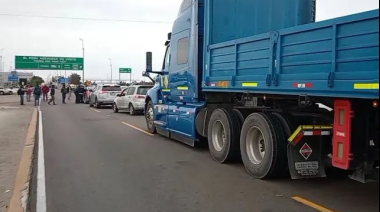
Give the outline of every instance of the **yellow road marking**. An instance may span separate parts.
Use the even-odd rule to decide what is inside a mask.
[[[101,111],[91,108],[90,109],[98,113],[102,112]]]
[[[335,211],[326,208],[322,206],[305,199],[297,196],[296,196],[292,198],[294,200],[305,205],[314,209],[321,212],[333,212]]]
[[[154,136],[154,135],[144,130],[132,125],[125,122],[122,122],[122,124],[123,124],[130,127],[143,133],[150,136]]]

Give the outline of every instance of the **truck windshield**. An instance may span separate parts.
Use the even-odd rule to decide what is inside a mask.
[[[167,46],[167,47],[165,56],[163,64],[162,70],[165,70],[168,66],[169,68],[170,60],[170,45]]]

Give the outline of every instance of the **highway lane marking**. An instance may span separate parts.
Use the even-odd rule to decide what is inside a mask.
[[[122,122],[122,124],[123,124],[130,127],[143,133],[150,136],[154,136],[154,135],[144,130],[132,125],[125,122]]]
[[[328,209],[322,206],[312,202],[308,200],[298,196],[296,196],[292,198],[294,200],[305,205],[314,209],[321,212],[335,212],[335,211]]]
[[[45,166],[44,143],[43,135],[43,131],[42,120],[43,120],[42,116],[42,112],[39,107],[39,120],[38,141],[38,159],[37,180],[37,195],[36,212],[46,212],[46,185]]]
[[[101,113],[101,111],[91,108],[89,109],[92,110],[98,113]]]

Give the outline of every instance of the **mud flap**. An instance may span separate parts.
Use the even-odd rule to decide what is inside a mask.
[[[288,144],[288,157],[289,169],[292,179],[322,178],[327,176],[326,175],[323,152],[323,145],[321,137],[317,136],[310,137],[303,137],[296,145],[292,144]]]

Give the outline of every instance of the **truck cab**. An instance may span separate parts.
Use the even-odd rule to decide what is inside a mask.
[[[166,52],[161,71],[155,73],[160,74],[157,78],[155,87],[148,92],[146,103],[148,107],[150,102],[156,106],[152,109],[146,108],[147,115],[151,114],[153,116],[148,120],[154,120],[159,132],[168,136],[180,137],[184,140],[190,142],[195,139],[195,130],[192,123],[188,120],[191,114],[195,113],[196,108],[203,104],[200,92],[201,82],[203,70],[203,32],[204,22],[202,13],[204,0],[183,0],[180,7],[177,18],[173,25],[172,32],[168,34],[168,39],[165,44],[166,48]],[[157,130],[150,127],[153,123],[147,125],[151,132]],[[182,105],[189,106],[183,109]],[[153,70],[147,70],[149,73]]]

